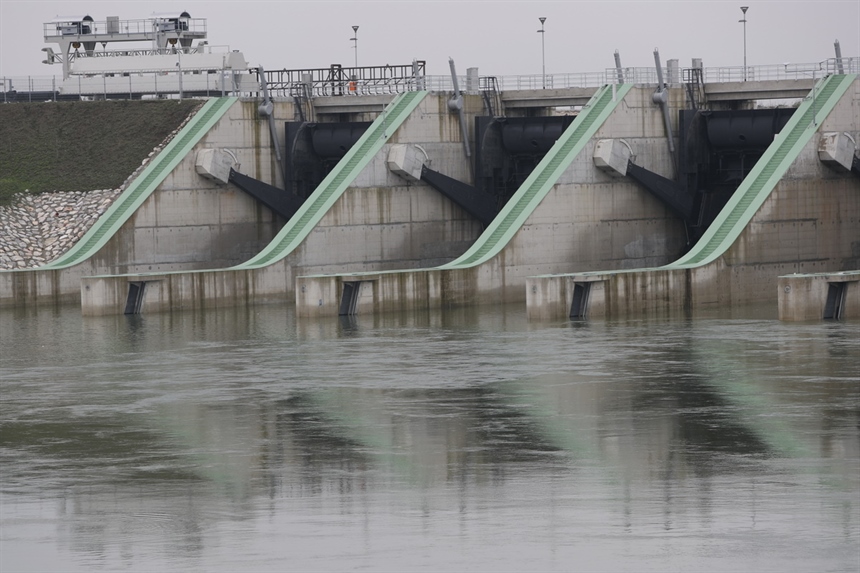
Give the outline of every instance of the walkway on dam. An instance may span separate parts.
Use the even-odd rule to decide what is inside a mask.
[[[745,229],[817,131],[821,122],[833,109],[858,76],[852,75],[831,75],[819,81],[732,196],[717,218],[689,252],[673,263],[661,267],[611,271],[598,271],[529,277],[527,285],[527,307],[530,318],[586,317],[587,313],[588,295],[581,291],[577,294],[574,284],[590,289],[595,282],[610,283],[618,277],[630,277],[632,281],[640,280],[635,287],[620,288],[606,287],[612,294],[606,293],[602,308],[611,304],[615,315],[623,307],[683,306],[683,299],[691,294],[683,289],[690,288],[685,273],[691,270],[702,269],[719,260],[735,242]],[[669,275],[680,272],[683,276],[676,276],[674,281]],[[558,300],[559,293],[565,300]]]

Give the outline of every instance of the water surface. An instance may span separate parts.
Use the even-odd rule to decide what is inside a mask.
[[[0,311],[0,565],[2,571],[178,570],[187,571],[276,570],[859,571],[860,555],[860,322],[780,323],[767,317],[528,323],[523,309],[486,308],[418,315],[299,321],[287,307],[270,307],[132,317],[82,318],[78,308]]]

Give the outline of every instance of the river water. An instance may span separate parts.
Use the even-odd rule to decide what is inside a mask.
[[[132,317],[82,318],[78,308],[0,311],[0,571],[261,571],[284,570],[654,571],[857,572],[860,568],[860,322],[784,323],[765,317],[529,323],[522,308],[485,308],[417,315],[300,321],[289,307],[266,307]]]

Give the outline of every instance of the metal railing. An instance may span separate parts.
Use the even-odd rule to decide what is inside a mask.
[[[416,60],[412,64],[363,67],[345,67],[336,64],[326,68],[290,70],[268,70],[264,72],[269,92],[274,97],[291,97],[297,93],[309,94],[316,96],[383,95],[426,89],[424,82],[425,62]]]
[[[833,73],[848,74],[860,74],[860,58],[851,58],[831,59],[813,63],[787,64],[760,66],[747,66],[746,71],[747,81],[765,81],[809,79],[813,70],[821,71],[818,77]],[[546,76],[546,89],[562,89],[596,87],[612,83],[655,84],[659,81],[656,68],[627,67],[620,70],[616,68],[607,68],[604,72],[569,74],[554,74]],[[701,70],[701,76],[705,83],[735,82],[744,81],[744,66],[712,68],[665,68],[661,70],[665,82],[672,84],[681,84]],[[544,81],[542,74],[512,76],[496,76],[496,85],[500,91],[543,89]],[[427,76],[426,85],[433,91],[453,91],[453,83],[450,76]],[[460,87],[465,85],[466,77],[457,77]]]
[[[328,68],[264,71],[272,97],[293,98],[297,93],[312,96],[385,95],[424,89],[436,92],[452,92],[454,87],[451,75],[424,76],[426,65],[424,60],[405,65],[354,68],[335,65]],[[176,70],[73,76],[65,83],[53,76],[0,77],[0,101],[43,101],[47,99],[70,99],[81,94],[87,96],[119,97],[126,93],[129,98],[171,96],[179,93],[178,83]],[[695,81],[707,83],[788,80],[808,80],[835,73],[860,74],[860,57],[824,60],[820,62],[761,66],[706,68],[667,68],[663,70],[664,81],[681,84]],[[485,78],[492,77],[496,91],[555,89],[598,87],[612,83],[657,84],[656,68],[621,68],[608,68],[602,72],[546,75],[546,85],[542,74],[510,76],[481,76],[476,83],[474,77],[458,76],[458,85],[465,93],[479,93],[486,84]],[[198,95],[220,95],[224,90],[227,94],[258,98],[261,92],[255,68],[238,74],[225,70],[182,71],[184,91]],[[217,78],[228,75],[233,79],[227,84]],[[66,91],[60,90],[61,85],[66,86]]]
[[[244,97],[257,97],[260,90],[256,74],[250,71],[236,72],[224,69],[217,70],[171,71],[156,70],[125,73],[110,73],[72,76],[64,82],[56,77],[0,78],[0,103],[92,99],[140,99],[162,97],[213,97],[226,95]],[[58,89],[62,83],[63,91]]]
[[[42,101],[55,99],[53,95],[57,92],[57,88],[58,78],[53,76],[47,77],[43,76],[39,77],[28,76],[15,78],[7,77],[0,78],[0,98],[4,103],[8,103],[18,101]],[[21,98],[17,97],[21,93]]]
[[[611,83],[633,83],[640,84],[657,83],[656,70],[649,68],[626,68],[622,69],[623,81],[618,82],[618,71],[614,67],[603,72],[560,74],[549,74],[544,78],[543,74],[508,76],[495,76],[496,88],[501,91],[585,88],[599,87]],[[451,76],[426,76],[427,89],[434,91],[453,91],[453,84]],[[458,76],[458,83],[461,89],[468,84],[466,76]],[[465,89],[466,92],[478,91]]]
[[[754,66],[748,66],[746,69],[742,66],[714,68],[703,68],[703,79],[705,83],[737,82],[750,81],[772,81],[808,79],[813,71],[820,72],[819,77],[830,74],[855,74],[860,73],[860,58],[834,58],[819,62],[809,63],[789,63],[776,65]]]

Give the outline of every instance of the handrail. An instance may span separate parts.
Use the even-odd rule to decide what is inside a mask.
[[[454,90],[451,75],[425,75],[426,62],[417,59],[412,64],[363,67],[356,68],[333,65],[328,68],[287,70],[265,70],[267,81],[272,97],[291,98],[298,88],[312,96],[391,95],[411,91],[449,92]],[[684,84],[695,80],[705,84],[718,83],[793,80],[811,81],[829,74],[860,74],[860,57],[835,58],[809,63],[748,66],[745,71],[743,66],[707,68],[689,67],[663,69],[663,76],[672,84]],[[458,85],[464,87],[467,93],[478,93],[490,85],[489,77],[497,92],[543,89],[544,80],[541,74],[511,76],[480,76],[474,86],[469,82],[474,78],[458,76]],[[546,89],[592,88],[620,82],[617,68],[608,68],[602,72],[559,74],[546,75]],[[63,82],[59,78],[51,76],[27,76],[23,77],[0,77],[0,102],[16,101],[15,92],[55,92]],[[624,83],[637,84],[657,84],[658,76],[655,68],[622,68],[621,79]],[[251,86],[239,90],[239,95],[257,97],[259,88]],[[133,92],[139,98],[141,93],[176,93],[159,91],[156,82],[155,91]],[[127,85],[116,90],[117,95],[129,91]],[[256,70],[252,68],[239,74],[256,75]],[[164,70],[152,70],[150,74],[165,74]],[[100,95],[102,90],[97,90],[94,95]]]

